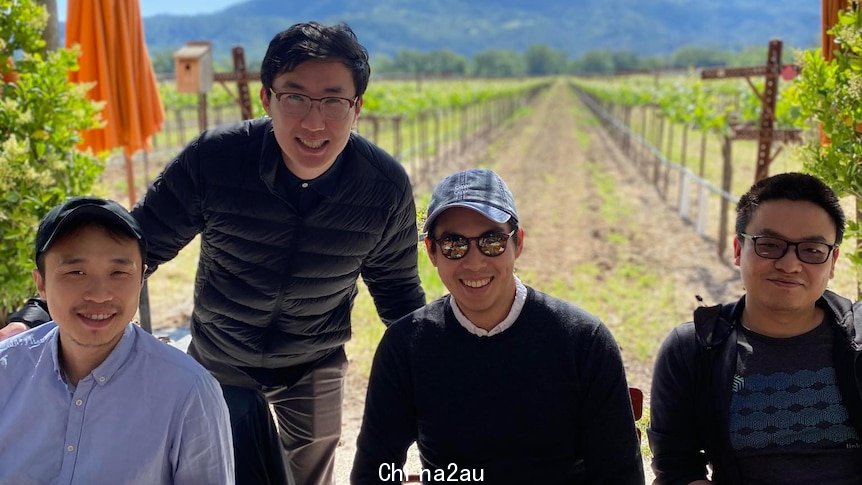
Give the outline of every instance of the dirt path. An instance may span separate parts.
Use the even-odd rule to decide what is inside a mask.
[[[509,127],[484,153],[460,163],[460,167],[447,167],[434,181],[457,168],[480,166],[495,169],[509,185],[515,195],[526,236],[524,252],[518,262],[517,271],[530,275],[529,284],[543,290],[543,283],[557,281],[583,262],[594,262],[601,268],[610,268],[621,261],[636,260],[658,269],[663,277],[673,279],[674,294],[668,296],[680,309],[680,315],[688,315],[696,305],[694,294],[700,295],[709,303],[733,299],[743,291],[735,268],[715,257],[715,246],[704,241],[668,207],[591,120],[565,84],[559,83],[536,101],[532,113]],[[338,484],[346,484],[361,418],[365,381],[355,376],[348,376],[345,400],[343,435],[337,458]],[[601,199],[595,178],[596,172],[610,176],[617,196],[625,199],[632,212],[625,217],[623,223],[611,227],[602,214]],[[649,391],[651,364],[625,359],[630,385]],[[622,247],[609,247],[608,236],[612,233],[623,234],[629,243]],[[615,316],[600,315],[615,333],[627,330],[615,326]],[[419,470],[414,449],[406,467],[410,470]],[[668,328],[684,320],[669,322]]]

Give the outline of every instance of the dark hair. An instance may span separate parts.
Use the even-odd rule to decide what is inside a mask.
[[[308,22],[296,24],[275,35],[269,45],[261,66],[261,81],[269,96],[273,81],[279,74],[292,71],[304,62],[311,60],[333,60],[341,62],[352,72],[357,97],[362,96],[367,88],[370,75],[370,65],[367,51],[358,41],[356,35],[346,23],[340,23],[333,26],[325,26],[316,22]]]
[[[61,228],[52,239],[54,242],[52,245],[68,236],[77,234],[87,228],[96,227],[100,228],[107,232],[110,237],[117,241],[122,241],[129,240],[134,241],[138,244],[141,256],[142,270],[143,272],[143,264],[146,263],[146,247],[130,234],[128,228],[118,221],[113,221],[109,219],[88,219],[79,224],[69,224],[65,227]],[[49,249],[39,254],[36,258],[37,269],[44,278],[45,272],[45,254],[51,250]]]
[[[816,177],[808,174],[790,172],[779,174],[761,180],[754,184],[740,199],[737,205],[736,232],[740,239],[759,204],[772,200],[781,200],[804,201],[810,202],[822,208],[829,215],[836,227],[836,237],[835,244],[841,244],[845,228],[845,216],[838,198],[829,186]]]

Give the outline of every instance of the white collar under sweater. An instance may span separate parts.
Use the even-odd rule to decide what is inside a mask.
[[[527,290],[525,286],[516,275],[514,278],[516,290],[514,301],[510,310],[505,319],[489,331],[482,329],[471,322],[462,312],[455,301],[455,299],[450,297],[450,300],[454,315],[458,321],[468,332],[481,337],[492,336],[501,333],[510,327],[520,315],[526,300]]]

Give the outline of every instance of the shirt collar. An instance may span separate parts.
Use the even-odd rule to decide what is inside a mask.
[[[323,196],[328,197],[334,194],[336,189],[343,165],[342,160],[344,156],[343,152],[337,156],[333,164],[322,175],[310,180],[302,180],[284,166],[284,172],[288,179],[288,183],[291,188],[308,187]]]
[[[526,300],[527,292],[525,285],[520,280],[517,276],[514,276],[516,292],[514,301],[506,318],[489,331],[481,328],[472,323],[463,313],[458,306],[454,298],[450,298],[452,309],[456,319],[466,330],[472,334],[482,337],[492,336],[501,333],[511,327],[520,315]]]
[[[135,337],[133,324],[129,323],[126,327],[120,340],[105,360],[88,375],[84,379],[92,377],[95,381],[97,385],[106,385],[123,364],[128,360],[135,342]],[[59,357],[59,327],[55,327],[50,338],[50,344],[55,373],[61,381],[65,383],[64,374],[61,367]]]

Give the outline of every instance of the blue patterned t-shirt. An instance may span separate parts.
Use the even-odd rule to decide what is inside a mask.
[[[833,364],[833,332],[829,323],[825,322],[807,333],[789,338],[773,338],[764,336],[744,328],[738,333],[737,347],[738,353],[737,371],[734,377],[730,413],[730,442],[736,453],[744,483],[750,484],[767,483],[822,483],[839,484],[862,483],[862,446],[859,435],[852,425],[846,408],[842,401]]]

